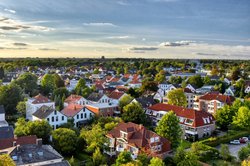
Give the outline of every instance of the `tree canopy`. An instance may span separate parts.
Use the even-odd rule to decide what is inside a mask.
[[[159,122],[158,125],[155,130],[156,130],[156,133],[163,137],[168,139],[171,143],[172,148],[177,148],[180,142],[180,141],[182,134],[182,130],[179,124],[179,120],[177,116],[175,115],[173,111],[169,111],[171,112],[166,113]]]
[[[176,89],[169,91],[167,95],[168,103],[168,104],[180,106],[186,107],[187,105],[187,100],[186,96],[183,91],[183,89]]]

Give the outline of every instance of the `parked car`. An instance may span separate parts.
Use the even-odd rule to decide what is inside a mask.
[[[246,143],[247,142],[249,141],[248,137],[243,137],[239,139],[244,139]]]
[[[234,140],[229,142],[231,143],[229,144],[239,145],[240,143],[240,141],[238,140]]]
[[[242,138],[240,138],[239,141],[241,143],[246,143],[246,140]]]

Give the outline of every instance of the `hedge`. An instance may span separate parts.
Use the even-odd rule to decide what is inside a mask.
[[[228,143],[233,140],[238,139],[241,137],[248,136],[250,135],[250,130],[248,131],[235,131],[230,133],[230,132],[227,134],[223,136],[217,137],[211,137],[207,139],[200,141],[200,142],[209,146],[215,147],[221,144],[225,144]]]

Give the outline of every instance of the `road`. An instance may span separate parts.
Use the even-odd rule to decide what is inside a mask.
[[[234,157],[238,158],[238,151],[243,147],[247,146],[247,143],[238,145],[227,144],[229,148],[229,150],[232,156],[236,156]],[[219,150],[220,150],[220,146],[215,147]]]

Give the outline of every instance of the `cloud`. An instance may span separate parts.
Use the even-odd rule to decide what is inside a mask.
[[[127,49],[128,52],[139,53],[145,53],[147,51],[154,51],[158,49],[158,47],[132,47]]]
[[[124,1],[120,0],[122,1],[117,1],[117,4],[124,6],[128,6],[130,4],[128,2]]]
[[[52,48],[39,48],[39,50],[44,51],[58,51],[58,49]]]
[[[28,48],[20,47],[0,47],[0,50],[26,50]]]
[[[209,53],[201,53],[197,52],[199,53],[195,53],[196,55],[209,56],[215,56],[219,54]]]
[[[9,9],[5,8],[4,11],[14,14],[17,12],[14,10]]]
[[[169,42],[164,42],[160,44],[160,46],[171,47],[186,46],[192,43],[195,43],[195,41],[187,41],[183,40],[183,41]]]
[[[14,20],[4,17],[0,17],[0,30],[9,31],[20,31],[25,30],[42,31],[51,31],[55,29],[47,27],[41,26],[31,25],[23,23],[19,21]]]
[[[84,26],[90,26],[101,27],[105,26],[110,27],[116,27],[118,26],[112,23],[104,22],[94,22],[92,23],[83,23]]]
[[[28,46],[28,44],[24,43],[17,42],[12,44],[15,46]]]
[[[112,39],[126,39],[133,38],[135,37],[129,36],[111,36],[107,38]]]

